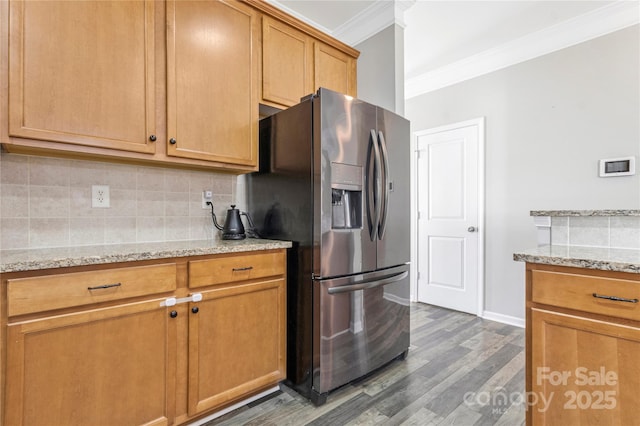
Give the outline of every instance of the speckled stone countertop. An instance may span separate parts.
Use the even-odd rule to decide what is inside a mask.
[[[640,210],[636,210],[630,209],[626,210],[621,210],[543,210],[531,211],[529,215],[534,216],[568,217],[588,216],[640,216]]]
[[[254,239],[247,239],[238,241],[222,240],[207,240],[187,241],[89,246],[17,250],[0,250],[0,273],[25,271],[100,264],[191,256],[288,248],[292,246],[291,242],[285,241]]]
[[[640,273],[640,249],[624,249],[559,245],[546,245],[513,254],[513,259],[516,261],[562,266],[576,267],[602,270],[623,272]]]

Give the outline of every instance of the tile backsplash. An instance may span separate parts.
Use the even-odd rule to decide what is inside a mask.
[[[551,217],[551,243],[555,245],[567,245],[597,247],[628,248],[640,249],[640,216],[583,216],[581,217]]]
[[[18,155],[0,152],[0,249],[13,249],[182,240],[218,238],[219,233],[213,228],[210,211],[202,208],[201,195],[203,190],[213,190],[216,215],[222,223],[230,204],[237,203],[241,209],[244,196],[238,194],[244,191],[242,181],[233,175],[212,172],[127,165],[101,162]],[[110,208],[91,208],[91,185],[108,185],[110,192]]]

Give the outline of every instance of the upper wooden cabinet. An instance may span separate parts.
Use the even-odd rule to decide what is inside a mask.
[[[301,98],[315,92],[321,87],[326,88],[357,97],[357,59],[359,52],[302,23],[293,21],[291,17],[269,7],[267,3],[256,3],[252,0],[247,0],[274,16],[262,16],[262,33],[261,102],[266,105],[285,108],[299,103]]]
[[[206,160],[255,167],[257,163],[258,84],[257,78],[259,19],[255,10],[238,1],[171,1],[167,3],[167,20],[169,24],[167,34],[167,97],[168,155],[173,156]]]
[[[154,154],[156,146],[148,137],[155,132],[155,100],[154,1],[138,2],[52,2],[10,1],[9,6],[9,124],[9,136]]]
[[[297,20],[261,0],[71,1],[56,0],[48,1],[10,0],[0,2],[0,91],[0,142],[11,152],[31,154],[53,153],[93,159],[103,158],[186,167],[212,168],[240,173],[255,171],[258,165],[258,123],[260,102],[280,108],[293,105],[322,86],[355,96],[357,51]]]
[[[313,54],[312,39],[304,33],[288,25],[265,16],[262,23],[262,101],[267,104],[279,106],[289,106],[297,104],[301,97],[313,92]]]
[[[314,86],[315,90],[322,87],[356,97],[357,95],[357,80],[356,59],[337,49],[321,42],[315,42],[314,47]]]

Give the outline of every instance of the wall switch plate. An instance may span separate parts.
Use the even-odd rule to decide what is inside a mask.
[[[207,202],[212,202],[213,194],[211,190],[205,190],[203,191],[202,192],[202,208],[205,209],[210,209],[210,206],[207,205]]]
[[[110,208],[110,193],[108,185],[92,185],[92,208]]]

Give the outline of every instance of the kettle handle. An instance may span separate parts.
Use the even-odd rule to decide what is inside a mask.
[[[239,213],[247,218],[248,226],[246,231],[248,236],[251,238],[261,238],[257,231],[253,221],[250,215],[246,212],[241,212]]]

